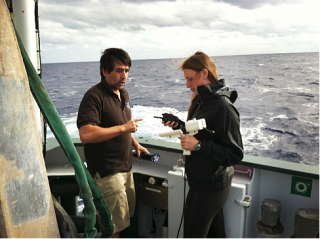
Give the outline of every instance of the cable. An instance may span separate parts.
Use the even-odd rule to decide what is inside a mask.
[[[152,211],[152,227],[151,234],[154,234],[154,238],[156,238],[156,226],[154,216],[154,212],[155,208],[152,207],[151,209]]]
[[[159,214],[160,212],[163,213],[167,211],[163,209],[162,210],[161,208],[158,212],[154,212],[156,214]],[[154,211],[157,209],[155,208],[154,208]]]

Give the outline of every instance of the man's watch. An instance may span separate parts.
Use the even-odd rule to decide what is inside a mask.
[[[199,151],[201,148],[201,143],[199,140],[198,142],[195,146],[195,151]]]

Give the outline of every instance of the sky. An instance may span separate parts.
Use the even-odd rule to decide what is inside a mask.
[[[121,48],[127,51],[133,60],[142,59],[177,58],[185,58],[200,50],[211,56],[307,52],[319,52],[319,0],[39,0],[39,16],[41,47],[41,57],[43,63],[99,61],[102,50],[111,47]]]

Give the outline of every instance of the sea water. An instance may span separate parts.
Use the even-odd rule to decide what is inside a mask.
[[[319,165],[319,53],[292,53],[288,54],[271,54],[212,57],[216,64],[221,78],[225,79],[227,85],[238,92],[238,99],[234,104],[240,113],[241,131],[243,139],[245,154],[260,156],[311,165]],[[163,126],[160,119],[155,119],[154,116],[162,116],[162,113],[173,113],[182,120],[186,120],[190,97],[190,91],[187,87],[182,71],[178,70],[178,66],[182,59],[155,59],[153,60],[133,60],[128,79],[125,87],[129,92],[133,118],[142,118],[135,136],[178,142],[179,139],[161,138],[158,133],[167,131],[171,129]],[[100,75],[99,62],[78,62],[76,63],[65,63],[43,64],[42,79],[47,90],[71,137],[79,137],[76,121],[79,104],[85,92],[100,81]],[[47,137],[54,137],[49,128]]]

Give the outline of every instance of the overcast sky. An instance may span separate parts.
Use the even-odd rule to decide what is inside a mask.
[[[126,50],[133,59],[181,58],[187,57],[199,49],[212,56],[275,53],[306,52],[319,52],[319,0],[158,0],[40,0],[39,5],[39,13],[42,63],[99,61],[102,49],[116,47]]]

